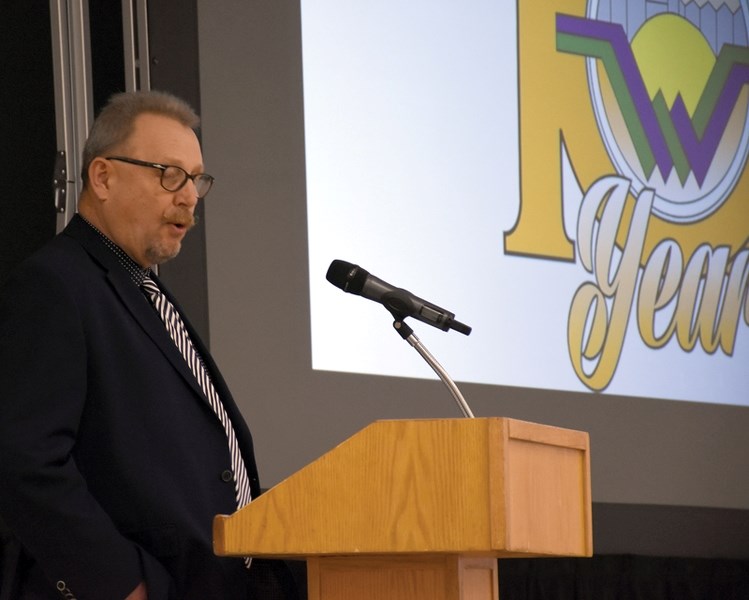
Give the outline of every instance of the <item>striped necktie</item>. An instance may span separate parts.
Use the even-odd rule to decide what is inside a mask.
[[[172,339],[183,356],[223,427],[228,441],[234,478],[237,505],[240,509],[251,501],[251,493],[248,475],[241,454],[234,429],[223,405],[220,400],[202,360],[195,349],[179,314],[173,305],[150,277],[146,277],[140,287],[145,290],[165,325]]]

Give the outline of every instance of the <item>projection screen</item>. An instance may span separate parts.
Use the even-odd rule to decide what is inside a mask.
[[[302,1],[302,30],[313,369],[410,377],[434,377],[429,368],[396,344],[386,309],[340,294],[320,277],[332,259],[343,259],[450,311],[474,328],[469,338],[414,324],[418,336],[458,381],[729,404],[749,405],[749,310],[747,299],[749,216],[749,176],[745,171],[749,139],[746,92],[738,93],[739,68],[722,77],[719,73],[747,57],[747,8],[731,13],[708,2],[701,11],[677,2],[657,13],[646,2],[530,3],[498,2],[340,2]],[[345,322],[349,336],[365,342],[355,348],[328,334],[329,322]]]

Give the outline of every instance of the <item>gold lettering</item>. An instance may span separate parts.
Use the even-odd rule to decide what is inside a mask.
[[[602,173],[610,173],[614,168],[603,144],[590,142],[601,139],[595,115],[589,104],[581,105],[582,93],[588,86],[585,62],[578,56],[556,50],[556,13],[585,16],[587,3],[583,0],[556,0],[552,2],[517,2],[518,49],[518,98],[520,207],[515,224],[504,236],[504,254],[531,256],[555,260],[575,261],[575,244],[566,234],[560,195],[562,188],[562,145],[568,149],[571,156],[585,156],[576,170],[576,178],[585,190]],[[548,90],[554,90],[552,103],[549,97]]]
[[[724,246],[713,250],[709,245],[702,245],[696,249],[685,270],[675,314],[676,334],[680,348],[690,352],[699,340],[704,350],[709,353],[714,353],[719,346],[728,355],[732,355],[739,321],[742,301],[746,305],[747,291],[747,250],[742,251],[729,263],[730,248]]]
[[[733,353],[738,325],[741,318],[741,306],[743,302],[744,322],[749,325],[749,250],[745,249],[738,253],[731,262],[723,305],[723,309],[720,314],[718,326],[718,334],[722,350],[728,355],[732,355]]]
[[[675,328],[675,322],[672,315],[662,334],[658,335],[655,330],[656,313],[669,305],[678,293],[682,270],[682,253],[677,243],[672,240],[663,240],[653,251],[645,267],[641,280],[637,306],[639,331],[642,339],[650,348],[658,348],[664,346],[672,336]]]
[[[595,280],[583,283],[573,295],[568,322],[568,349],[573,368],[579,379],[591,389],[601,391],[609,385],[618,365],[632,308],[636,300],[637,325],[642,339],[650,348],[661,348],[675,336],[680,347],[687,352],[693,350],[698,341],[706,352],[713,353],[720,347],[726,355],[733,354],[738,326],[743,314],[744,323],[749,323],[749,249],[744,249],[731,258],[728,245],[713,249],[708,243],[698,246],[683,269],[683,251],[673,239],[662,240],[653,250],[642,268],[645,243],[654,197],[653,190],[643,190],[637,198],[631,221],[623,217],[631,182],[618,176],[601,178],[585,193],[579,214],[577,251],[581,264]],[[620,248],[617,244],[622,228],[627,228],[625,244]]]
[[[637,200],[624,247],[619,251],[616,240],[631,182],[622,177],[610,176],[595,182],[585,194],[579,215],[577,237],[580,260],[586,270],[595,276],[595,284],[587,282],[578,288],[572,300],[568,325],[568,348],[574,369],[579,379],[592,390],[603,390],[610,382],[618,364],[636,288],[642,251],[654,197],[652,190],[644,190]],[[584,358],[592,364],[586,365]]]

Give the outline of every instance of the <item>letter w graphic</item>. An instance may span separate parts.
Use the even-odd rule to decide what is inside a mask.
[[[641,166],[648,179],[657,165],[665,182],[674,167],[683,186],[691,170],[699,186],[703,184],[742,89],[749,81],[749,48],[726,43],[721,49],[692,118],[689,114],[681,94],[677,95],[670,111],[660,90],[651,101],[634,55],[621,25],[562,14],[556,14],[557,51],[601,59]]]

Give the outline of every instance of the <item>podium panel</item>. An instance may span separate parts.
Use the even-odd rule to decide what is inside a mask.
[[[416,556],[393,558],[373,557],[317,557],[308,559],[308,600],[381,600],[386,598],[390,600],[485,600],[498,598],[497,560],[493,559],[464,557],[457,555],[442,555]]]
[[[530,554],[578,556],[592,554],[591,503],[590,496],[588,442],[587,436],[575,431],[546,427],[542,428],[520,421],[509,421],[506,451],[506,473],[508,477],[505,490],[507,505],[505,522],[507,526],[506,541],[508,550]]]

